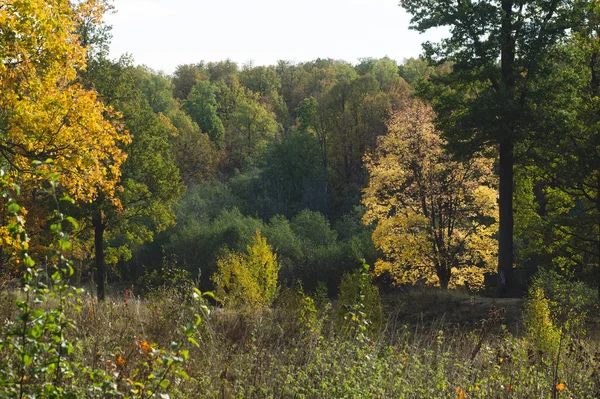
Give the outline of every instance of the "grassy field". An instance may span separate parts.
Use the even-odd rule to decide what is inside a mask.
[[[273,306],[261,310],[217,308],[207,299],[195,300],[186,290],[162,289],[142,299],[128,295],[113,297],[103,304],[84,294],[76,310],[74,298],[65,302],[65,313],[75,326],[64,330],[65,340],[73,343],[73,349],[63,360],[71,370],[58,379],[51,373],[25,371],[25,390],[46,383],[57,383],[78,393],[74,397],[93,397],[250,398],[598,398],[600,394],[600,341],[584,331],[590,329],[589,317],[579,325],[575,317],[561,325],[552,314],[553,303],[543,298],[519,299],[496,299],[434,289],[408,290],[384,296],[381,308],[366,307],[360,299],[353,304],[333,302],[322,296],[311,297],[298,290],[282,290]],[[1,336],[4,343],[12,320],[18,320],[18,310],[14,307],[15,292],[2,292],[0,317],[5,320]],[[9,353],[5,344],[2,355],[7,367],[17,368],[20,360]],[[10,397],[5,370],[1,397]],[[55,299],[39,306],[54,309],[58,303]],[[38,352],[38,363],[43,363],[43,353]]]

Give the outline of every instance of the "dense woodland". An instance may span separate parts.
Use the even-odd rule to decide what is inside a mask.
[[[170,75],[137,64],[130,56],[109,57],[111,30],[102,18],[113,6],[105,0],[0,0],[0,288],[0,398],[149,397],[413,397],[417,398],[598,397],[598,296],[600,286],[600,5],[597,1],[537,0],[468,1],[402,0],[400,5],[412,15],[411,29],[450,27],[448,38],[438,43],[425,43],[422,57],[402,60],[364,58],[355,64],[330,58],[297,63],[282,60],[271,66],[240,65],[228,60],[181,65]]]

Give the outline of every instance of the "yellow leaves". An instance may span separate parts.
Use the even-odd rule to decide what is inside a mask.
[[[37,185],[39,177],[32,173],[31,161],[53,158],[53,164],[42,164],[38,167],[43,171],[53,170],[60,173],[60,182],[74,199],[90,201],[101,192],[110,197],[119,178],[119,168],[126,157],[118,146],[129,141],[128,135],[120,131],[117,124],[106,120],[103,115],[111,112],[98,100],[95,92],[86,90],[76,82],[78,71],[85,67],[85,49],[79,45],[75,31],[78,17],[67,0],[32,0],[25,2],[13,2],[3,7],[0,22],[0,47],[3,51],[4,61],[0,67],[0,107],[3,111],[1,154],[10,164],[12,168],[20,171],[26,183]],[[85,6],[93,8],[99,2],[88,0]]]
[[[563,391],[565,389],[565,385],[564,383],[560,383],[556,385],[556,390],[559,391]]]
[[[276,255],[258,230],[251,244],[247,248],[247,254],[229,253],[219,259],[217,263],[218,271],[212,278],[215,283],[218,298],[226,302],[249,305],[256,307],[269,306],[273,300],[277,291],[277,283],[279,268]]]
[[[497,230],[498,210],[492,160],[477,155],[468,163],[457,162],[444,150],[442,137],[433,124],[434,114],[430,107],[416,100],[409,100],[405,108],[393,114],[387,124],[388,134],[379,138],[376,150],[364,158],[369,175],[369,185],[363,192],[363,200],[366,210],[363,220],[367,224],[376,223],[373,235],[374,244],[385,254],[385,259],[379,261],[375,271],[388,272],[398,284],[422,282],[435,285],[440,284],[439,274],[446,279],[450,276],[450,285],[467,285],[479,288],[483,282],[483,273],[495,267],[496,244],[494,236]]]

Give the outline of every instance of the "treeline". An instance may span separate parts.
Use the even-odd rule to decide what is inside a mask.
[[[424,60],[409,60],[401,67],[390,59],[365,59],[356,65],[331,59],[296,64],[283,61],[274,66],[240,66],[230,61],[178,66],[172,77],[137,65],[128,56],[114,61],[107,56],[111,28],[98,22],[99,12],[80,19],[75,29],[87,56],[86,67],[78,70],[77,82],[106,106],[104,116],[122,136],[122,143],[113,142],[113,160],[107,159],[98,171],[117,176],[118,183],[104,190],[100,186],[82,202],[68,187],[58,189],[76,199],[70,206],[61,205],[61,211],[79,221],[70,233],[77,282],[96,281],[99,298],[104,297],[105,282],[132,285],[143,291],[165,283],[178,274],[197,279],[202,288],[209,287],[219,259],[229,251],[245,251],[258,229],[277,253],[281,281],[290,284],[300,280],[308,290],[323,284],[334,294],[342,275],[378,258],[371,236],[373,226],[363,224],[362,192],[369,178],[362,157],[375,148],[378,138],[386,133],[389,113],[402,108],[413,91],[409,84],[431,72]],[[31,241],[30,251],[42,254],[52,246],[52,234],[46,227],[56,205],[43,184],[24,182],[20,202],[28,211],[28,229]],[[18,275],[18,267],[12,263],[13,254],[5,252],[3,268],[5,277]],[[60,150],[53,154],[24,155],[25,160],[61,157]],[[92,175],[82,167],[76,173],[84,180]],[[60,181],[75,178],[59,168]]]
[[[368,175],[363,163],[363,155],[375,148],[378,137],[387,133],[386,121],[391,111],[401,109],[411,93],[411,86],[400,76],[398,64],[389,59],[366,59],[355,66],[342,61],[326,60],[295,64],[282,61],[275,66],[241,67],[230,61],[179,66],[172,77],[130,65],[122,65],[121,74],[131,76],[132,87],[159,118],[172,126],[169,141],[172,157],[185,188],[175,212],[174,225],[156,237],[153,243],[136,247],[129,257],[113,258],[115,277],[131,281],[142,279],[151,285],[161,283],[162,267],[184,269],[207,285],[215,270],[218,258],[227,250],[244,251],[257,230],[261,231],[277,253],[282,267],[281,278],[289,283],[300,280],[311,290],[321,281],[334,293],[342,274],[355,269],[365,260],[373,265],[378,255],[371,239],[371,227],[363,224],[362,190],[367,185]],[[426,72],[423,61],[412,60],[413,64]]]

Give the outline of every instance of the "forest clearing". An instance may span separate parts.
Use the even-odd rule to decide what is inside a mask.
[[[600,398],[600,2],[588,0],[401,0],[398,8],[410,17],[410,29],[423,33],[442,28],[448,35],[435,43],[425,40],[421,56],[396,61],[388,57],[359,58],[357,62],[329,58],[303,62],[280,60],[268,66],[227,60],[179,64],[170,74],[136,63],[131,55],[111,56],[112,27],[106,19],[119,5],[107,0],[0,0],[0,389],[0,398],[550,398]],[[377,8],[350,1],[347,8],[360,12]]]

